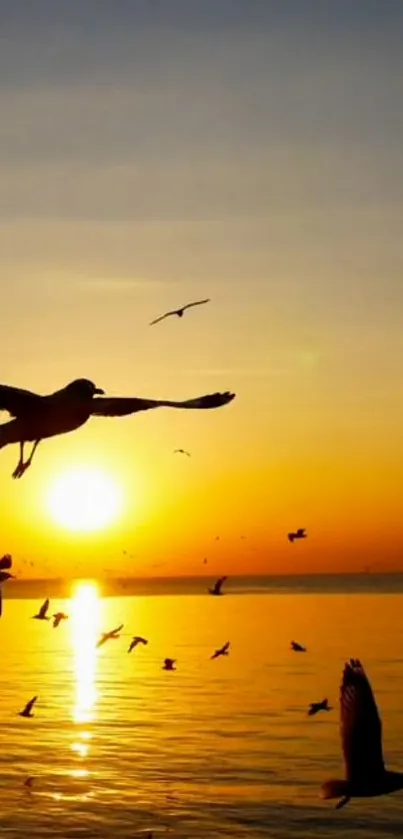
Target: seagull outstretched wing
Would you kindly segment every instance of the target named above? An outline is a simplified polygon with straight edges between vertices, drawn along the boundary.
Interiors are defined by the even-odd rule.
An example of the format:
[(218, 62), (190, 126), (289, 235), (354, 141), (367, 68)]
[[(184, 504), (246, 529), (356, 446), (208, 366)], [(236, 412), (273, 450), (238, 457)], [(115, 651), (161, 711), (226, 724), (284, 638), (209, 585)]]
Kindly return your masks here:
[(42, 605), (38, 613), (41, 618), (44, 618), (49, 608), (49, 599), (46, 599)]
[(382, 730), (381, 721), (370, 684), (360, 661), (352, 659), (345, 665), (340, 690), (340, 715), (341, 737), (346, 770), (346, 776), (348, 780), (368, 778), (382, 774), (384, 770), (384, 765), (382, 749)]
[(6, 385), (0, 385), (0, 411), (7, 411), (12, 417), (23, 417), (28, 415), (37, 409), (42, 399), (41, 396), (30, 391)]
[(170, 316), (172, 316), (178, 314), (178, 310), (174, 310), (167, 312), (152, 321), (149, 325), (153, 325), (165, 319)]
[(214, 393), (183, 401), (155, 400), (150, 399), (118, 397), (104, 398), (96, 398), (92, 400), (91, 415), (115, 417), (113, 416), (126, 416), (134, 413), (159, 407), (167, 407), (189, 409), (208, 409), (217, 408), (225, 405), (234, 399), (235, 394), (228, 392), (222, 393)]

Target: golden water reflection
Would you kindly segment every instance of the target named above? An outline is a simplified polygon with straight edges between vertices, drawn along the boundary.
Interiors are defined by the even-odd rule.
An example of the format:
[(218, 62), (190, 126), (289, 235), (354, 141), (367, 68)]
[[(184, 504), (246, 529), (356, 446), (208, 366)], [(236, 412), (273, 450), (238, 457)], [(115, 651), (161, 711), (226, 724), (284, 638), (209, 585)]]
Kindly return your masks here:
[(98, 589), (94, 582), (83, 582), (78, 584), (71, 606), (71, 620), (72, 642), (74, 651), (76, 684), (75, 704), (73, 710), (73, 718), (75, 723), (86, 726), (75, 734), (75, 741), (71, 747), (74, 752), (83, 758), (87, 756), (92, 735), (87, 725), (93, 721), (95, 706), (97, 698), (96, 683), (96, 670), (97, 658), (96, 643), (100, 633), (101, 604)]

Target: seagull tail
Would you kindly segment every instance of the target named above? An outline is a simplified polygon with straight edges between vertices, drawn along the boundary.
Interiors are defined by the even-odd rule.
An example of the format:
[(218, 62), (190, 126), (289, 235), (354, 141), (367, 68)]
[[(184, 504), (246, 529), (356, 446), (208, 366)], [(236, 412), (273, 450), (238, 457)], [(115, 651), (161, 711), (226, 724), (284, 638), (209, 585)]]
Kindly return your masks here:
[(341, 798), (349, 795), (350, 787), (348, 781), (331, 779), (327, 781), (322, 785), (321, 790), (321, 797), (324, 799), (330, 799)]

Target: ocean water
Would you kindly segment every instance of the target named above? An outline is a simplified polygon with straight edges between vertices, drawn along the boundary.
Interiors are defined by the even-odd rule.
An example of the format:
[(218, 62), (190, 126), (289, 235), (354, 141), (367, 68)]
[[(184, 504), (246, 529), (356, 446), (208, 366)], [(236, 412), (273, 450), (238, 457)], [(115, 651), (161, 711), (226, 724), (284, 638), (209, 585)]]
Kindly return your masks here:
[[(151, 835), (155, 837), (270, 837), (277, 839), (386, 837), (403, 835), (403, 793), (365, 801), (355, 801), (339, 811), (319, 797), (321, 782), (330, 777), (344, 777), (338, 726), (338, 690), (344, 661), (359, 656), (368, 672), (383, 719), (385, 757), (391, 768), (403, 768), (403, 595), (352, 590), (331, 592), (285, 587), (280, 592), (231, 594), (214, 599), (203, 592), (196, 594), (104, 597), (91, 581), (72, 584), (71, 599), (52, 600), (50, 612), (65, 610), (70, 618), (54, 630), (51, 623), (31, 620), (42, 599), (5, 599), (0, 631), (2, 653), (0, 739), (0, 829), (8, 839), (31, 837), (99, 837), (121, 839)], [(327, 697), (335, 710), (309, 719), (306, 713), (309, 702)], [(111, 629), (123, 622), (122, 636), (95, 650), (98, 633)], [(33, 719), (22, 719), (17, 712), (34, 695), (39, 695)], [(127, 648), (132, 634), (144, 635), (150, 642), (128, 655)], [(211, 661), (211, 653), (229, 639), (230, 656)], [(176, 672), (163, 672), (161, 663), (166, 656), (178, 659)], [(294, 654), (289, 647), (292, 638), (308, 646), (307, 654)], [(34, 776), (32, 792), (22, 785), (28, 776)]]

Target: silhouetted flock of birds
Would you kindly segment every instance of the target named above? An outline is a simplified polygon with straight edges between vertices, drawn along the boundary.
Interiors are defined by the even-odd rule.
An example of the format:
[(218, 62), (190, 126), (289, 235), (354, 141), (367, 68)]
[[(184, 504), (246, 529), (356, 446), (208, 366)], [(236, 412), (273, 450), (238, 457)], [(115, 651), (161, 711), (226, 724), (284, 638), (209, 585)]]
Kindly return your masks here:
[[(160, 407), (188, 409), (209, 409), (221, 407), (232, 401), (236, 395), (230, 392), (214, 393), (183, 401), (157, 400), (137, 398), (103, 398), (105, 392), (88, 379), (77, 379), (60, 390), (48, 395), (42, 396), (33, 392), (0, 384), (0, 410), (7, 411), (13, 419), (0, 426), (0, 448), (16, 443), (20, 445), (20, 457), (12, 477), (20, 479), (30, 465), (39, 443), (44, 439), (74, 431), (86, 423), (91, 416), (117, 417)], [(339, 799), (336, 808), (342, 807), (353, 797), (372, 797), (403, 789), (403, 773), (388, 771), (385, 767), (383, 758), (381, 721), (370, 683), (359, 660), (351, 659), (344, 667), (340, 690), (340, 726), (346, 778), (342, 780), (330, 780), (323, 784), (322, 793), (325, 799)], [(202, 299), (167, 312), (153, 320), (149, 325), (154, 325), (171, 316), (182, 318), (187, 309), (208, 303), (210, 299)], [(13, 576), (9, 571), (13, 559), (7, 554), (0, 559), (0, 616), (2, 612), (2, 584)], [(119, 638), (123, 625), (102, 634), (96, 646), (100, 647), (109, 640)], [(310, 705), (308, 716), (331, 710), (326, 698)], [(39, 697), (34, 696), (19, 713), (24, 719), (33, 717), (33, 708)], [(227, 578), (223, 576), (209, 589), (209, 593), (216, 596), (223, 594), (222, 587)], [(49, 598), (32, 618), (48, 621)], [(290, 542), (306, 538), (306, 529), (301, 528), (287, 534)], [(139, 636), (134, 636), (128, 649), (129, 654), (140, 644), (146, 645), (148, 640)], [(211, 659), (229, 655), (230, 641), (214, 652)], [(68, 616), (61, 612), (53, 614), (53, 627), (57, 628)], [(161, 667), (167, 671), (175, 670), (176, 659), (166, 658)], [(307, 648), (292, 640), (291, 649), (302, 654)], [(27, 442), (33, 443), (29, 458), (24, 462), (24, 447)], [(31, 789), (33, 778), (26, 778), (25, 786)], [(190, 456), (189, 452), (180, 448), (174, 452)]]

